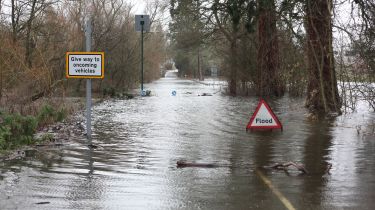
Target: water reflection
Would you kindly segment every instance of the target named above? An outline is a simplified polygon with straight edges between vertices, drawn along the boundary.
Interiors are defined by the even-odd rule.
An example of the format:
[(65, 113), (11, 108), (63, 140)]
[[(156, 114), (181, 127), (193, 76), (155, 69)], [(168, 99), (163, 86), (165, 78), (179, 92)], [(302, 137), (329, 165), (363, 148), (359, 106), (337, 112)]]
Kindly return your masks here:
[(94, 152), (92, 148), (87, 149), (87, 155), (85, 159), (87, 162), (87, 174), (83, 174), (78, 176), (70, 181), (69, 185), (69, 189), (66, 193), (65, 198), (69, 203), (68, 207), (71, 209), (103, 209), (103, 205), (101, 201), (104, 194), (104, 186), (102, 181), (102, 177), (94, 175), (94, 162), (93, 155)]
[(332, 149), (332, 132), (334, 120), (323, 120), (325, 121), (313, 122), (309, 122), (309, 134), (305, 141), (305, 145), (303, 155), (303, 162), (305, 166), (309, 173), (305, 179), (303, 179), (302, 189), (303, 199), (300, 200), (300, 205), (302, 206), (306, 205), (313, 209), (322, 208), (328, 208), (324, 205), (330, 203), (325, 200), (330, 199), (324, 196), (325, 188), (329, 178), (329, 176), (324, 175), (329, 175), (328, 170), (331, 161), (330, 158), (330, 153)]

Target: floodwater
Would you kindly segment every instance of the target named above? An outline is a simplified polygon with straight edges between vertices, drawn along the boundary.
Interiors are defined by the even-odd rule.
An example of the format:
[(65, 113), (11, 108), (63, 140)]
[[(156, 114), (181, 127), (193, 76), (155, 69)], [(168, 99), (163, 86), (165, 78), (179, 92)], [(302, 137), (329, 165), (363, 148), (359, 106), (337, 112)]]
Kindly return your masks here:
[[(258, 102), (258, 98), (250, 97), (231, 97), (220, 94), (221, 85), (206, 85), (187, 80), (172, 78), (164, 78), (145, 86), (152, 91), (152, 96), (127, 100), (109, 100), (97, 105), (93, 109), (93, 143), (100, 146), (96, 149), (88, 149), (85, 137), (71, 139), (71, 146), (31, 151), (27, 151), (26, 158), (0, 163), (0, 209), (183, 209), (362, 209), (375, 209), (375, 138), (374, 129), (375, 114), (368, 110), (365, 105), (359, 106), (358, 112), (330, 120), (314, 122), (307, 120), (302, 99), (286, 97), (268, 101), (270, 105), (283, 124), (283, 131), (275, 130), (271, 132), (246, 132), (245, 127)], [(290, 161), (303, 164), (309, 173), (302, 176), (298, 170), (291, 167), (288, 171), (263, 169), (258, 167), (288, 162)], [(177, 168), (175, 163), (179, 160), (202, 163), (214, 163), (221, 167), (207, 168), (192, 167), (184, 168)], [(197, 96), (208, 92), (213, 96)], [(332, 167), (327, 174), (326, 169), (331, 163)], [(176, 96), (172, 96), (172, 91), (176, 91)]]

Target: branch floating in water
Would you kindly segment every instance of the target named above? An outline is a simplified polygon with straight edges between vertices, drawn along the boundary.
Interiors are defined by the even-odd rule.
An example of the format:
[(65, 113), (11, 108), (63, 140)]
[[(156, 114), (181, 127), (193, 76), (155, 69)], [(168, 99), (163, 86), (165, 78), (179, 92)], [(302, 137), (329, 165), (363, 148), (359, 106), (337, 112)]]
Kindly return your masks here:
[(267, 168), (281, 170), (288, 170), (286, 169), (290, 166), (296, 167), (295, 168), (305, 174), (308, 174), (308, 172), (302, 164), (298, 164), (290, 161), (289, 162), (283, 163), (277, 163), (271, 166), (266, 166), (262, 168)]
[(177, 162), (177, 166), (178, 168), (189, 167), (194, 167), (211, 168), (218, 167), (220, 166), (210, 163), (201, 163), (187, 162), (180, 160), (178, 161)]

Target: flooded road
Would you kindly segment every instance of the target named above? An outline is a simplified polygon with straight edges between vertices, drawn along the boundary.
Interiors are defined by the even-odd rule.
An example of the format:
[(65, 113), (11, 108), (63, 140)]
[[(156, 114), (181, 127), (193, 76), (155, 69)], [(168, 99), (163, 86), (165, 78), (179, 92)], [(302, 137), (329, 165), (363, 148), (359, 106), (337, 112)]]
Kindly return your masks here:
[[(358, 112), (326, 122), (309, 122), (306, 118), (302, 99), (285, 97), (268, 102), (283, 124), (283, 131), (245, 133), (245, 128), (258, 102), (258, 98), (225, 96), (220, 94), (220, 85), (208, 86), (191, 81), (172, 78), (165, 78), (145, 86), (153, 92), (151, 97), (140, 97), (130, 100), (110, 100), (93, 107), (93, 144), (100, 145), (98, 149), (90, 150), (84, 137), (73, 139), (70, 146), (32, 151), (28, 151), (24, 159), (0, 163), (0, 209), (264, 209), (375, 209), (375, 144), (374, 127), (375, 115), (362, 106)], [(302, 175), (296, 170), (292, 168), (286, 172), (282, 171), (258, 169), (258, 167), (289, 161), (303, 164), (310, 174)], [(223, 167), (209, 168), (177, 168), (175, 163), (179, 160), (207, 163), (214, 163)], [(324, 172), (331, 163), (330, 174)], [(208, 92), (213, 96), (197, 96)], [(172, 91), (176, 91), (176, 96), (172, 96)]]

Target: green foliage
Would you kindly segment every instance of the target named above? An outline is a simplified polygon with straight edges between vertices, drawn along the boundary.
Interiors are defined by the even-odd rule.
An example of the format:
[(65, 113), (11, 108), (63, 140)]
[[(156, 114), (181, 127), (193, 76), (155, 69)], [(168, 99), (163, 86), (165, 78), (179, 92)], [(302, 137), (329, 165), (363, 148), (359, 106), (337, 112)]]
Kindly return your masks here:
[(60, 108), (57, 112), (56, 117), (56, 121), (59, 122), (63, 121), (67, 116), (68, 115), (68, 111), (64, 108)]
[(54, 140), (54, 135), (50, 133), (46, 133), (42, 135), (39, 141), (42, 142), (50, 142)]
[(116, 93), (116, 89), (113, 87), (105, 87), (103, 90), (103, 94), (104, 98), (106, 96), (115, 97)]
[(174, 54), (174, 59), (176, 67), (179, 71), (179, 76), (187, 74), (188, 75), (192, 75), (195, 77), (198, 75), (197, 70), (197, 65), (195, 65), (196, 59), (197, 61), (198, 52), (201, 48), (205, 48), (204, 43), (206, 42), (207, 32), (208, 34), (207, 26), (204, 22), (200, 13), (201, 8), (202, 6), (200, 1), (190, 0), (172, 0), (171, 3), (171, 8), (170, 12), (171, 14), (172, 20), (169, 25), (170, 31), (169, 35), (172, 41), (172, 46), (175, 51)]
[(48, 105), (44, 105), (40, 111), (37, 117), (40, 125), (44, 125), (49, 123), (52, 122), (55, 117), (55, 112), (52, 106)]
[(12, 149), (20, 145), (29, 144), (33, 144), (33, 136), (37, 128), (38, 123), (36, 118), (32, 116), (23, 116), (17, 113), (15, 114), (1, 114), (2, 123), (0, 125), (0, 150)]
[(1, 125), (0, 126), (0, 151), (4, 149), (6, 149), (7, 138), (8, 139), (9, 139), (11, 135), (10, 129), (9, 126), (4, 126), (3, 124)]
[(42, 126), (53, 123), (54, 122), (59, 122), (65, 119), (67, 115), (67, 110), (63, 108), (58, 109), (60, 110), (56, 110), (50, 105), (44, 105), (40, 111), (37, 117), (39, 126)]
[[(21, 145), (29, 145), (34, 144), (37, 140), (33, 138), (38, 126), (41, 126), (58, 121), (62, 121), (66, 117), (67, 113), (66, 109), (62, 108), (57, 111), (50, 105), (46, 105), (42, 107), (39, 113), (36, 117), (32, 116), (23, 116), (17, 113), (9, 114), (4, 113), (0, 112), (0, 151), (2, 150), (13, 149)], [(49, 136), (44, 136), (41, 140), (49, 140), (52, 138)]]

